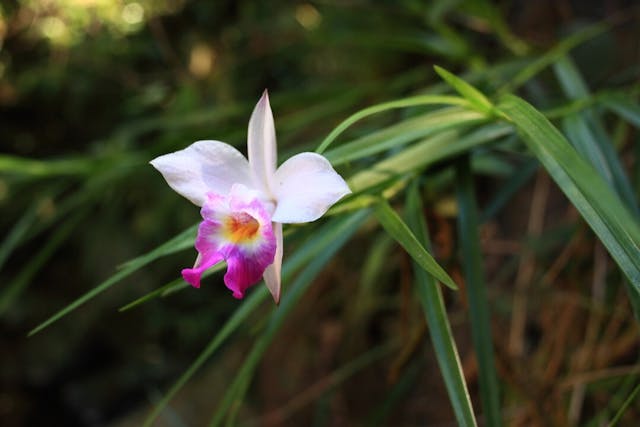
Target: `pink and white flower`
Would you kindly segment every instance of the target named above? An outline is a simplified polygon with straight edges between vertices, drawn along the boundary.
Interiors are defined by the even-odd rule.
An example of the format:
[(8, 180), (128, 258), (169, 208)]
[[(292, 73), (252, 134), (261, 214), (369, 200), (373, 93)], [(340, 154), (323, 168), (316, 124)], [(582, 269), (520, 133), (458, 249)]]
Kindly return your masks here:
[(252, 113), (248, 128), (248, 161), (237, 149), (223, 142), (210, 140), (198, 141), (183, 150), (157, 157), (150, 163), (160, 171), (171, 188), (201, 208), (202, 222), (199, 227), (195, 245), (198, 255), (194, 267), (182, 271), (183, 278), (195, 287), (199, 287), (201, 277), (205, 270), (224, 259), (227, 263), (227, 272), (223, 279), (235, 298), (242, 298), (248, 288), (263, 278), (277, 304), (280, 298), (282, 257), (283, 251), (282, 224), (311, 222), (322, 216), (331, 205), (350, 192), (346, 183), (323, 156), (308, 152), (297, 154), (287, 160), (277, 168), (276, 140), (274, 122), (266, 90)]

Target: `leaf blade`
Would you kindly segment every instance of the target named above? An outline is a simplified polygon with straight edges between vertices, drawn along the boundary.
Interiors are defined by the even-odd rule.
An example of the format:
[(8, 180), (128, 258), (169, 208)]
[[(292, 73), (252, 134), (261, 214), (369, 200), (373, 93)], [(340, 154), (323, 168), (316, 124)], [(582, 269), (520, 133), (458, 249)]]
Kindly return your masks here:
[(497, 108), (516, 125), (525, 143), (541, 162), (561, 189), (578, 210), (600, 239), (621, 269), (630, 280), (636, 294), (640, 293), (640, 229), (636, 219), (632, 216), (613, 191), (586, 161), (579, 156), (562, 135), (540, 112), (520, 98), (508, 94)]
[[(416, 279), (416, 292), (420, 300), (427, 322), (431, 339), (454, 413), (459, 425), (464, 427), (477, 425), (471, 401), (464, 377), (462, 366), (447, 314), (441, 289), (435, 282), (433, 276), (429, 275), (420, 265), (414, 262), (414, 272)], [(412, 185), (408, 193), (407, 202), (407, 217), (408, 223), (418, 239), (429, 247), (428, 233), (422, 212), (422, 206), (416, 184)]]
[(375, 210), (376, 216), (383, 227), (391, 237), (393, 237), (421, 267), (436, 279), (453, 290), (457, 290), (458, 288), (454, 281), (425, 249), (407, 225), (386, 201), (381, 201), (376, 205)]

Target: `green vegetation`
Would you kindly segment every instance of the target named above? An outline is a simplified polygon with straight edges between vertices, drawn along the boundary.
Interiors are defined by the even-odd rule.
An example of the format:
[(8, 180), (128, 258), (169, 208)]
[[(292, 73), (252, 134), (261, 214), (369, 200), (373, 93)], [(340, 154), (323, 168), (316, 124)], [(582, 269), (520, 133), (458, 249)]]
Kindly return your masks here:
[[(328, 425), (626, 425), (640, 417), (638, 323), (640, 316), (640, 189), (638, 8), (601, 12), (599, 2), (572, 3), (561, 13), (536, 3), (507, 6), (484, 1), (325, 2), (58, 0), (17, 0), (0, 7), (0, 222), (4, 231), (0, 240), (0, 365), (8, 367), (0, 385), (0, 418), (10, 425)], [(234, 300), (222, 282), (222, 265), (207, 274), (201, 289), (192, 289), (178, 275), (193, 263), (198, 208), (171, 191), (148, 161), (201, 139), (218, 139), (243, 149), (250, 110), (264, 89), (269, 88), (281, 159), (304, 150), (325, 155), (354, 190), (316, 223), (286, 226), (282, 301), (276, 307), (260, 283), (241, 301)]]

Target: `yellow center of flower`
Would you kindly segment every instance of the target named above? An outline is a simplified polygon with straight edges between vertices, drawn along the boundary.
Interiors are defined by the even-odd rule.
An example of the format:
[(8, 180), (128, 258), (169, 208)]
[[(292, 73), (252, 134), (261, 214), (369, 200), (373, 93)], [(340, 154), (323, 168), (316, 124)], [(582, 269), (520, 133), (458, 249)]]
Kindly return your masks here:
[(259, 227), (258, 221), (250, 215), (245, 213), (240, 213), (231, 215), (227, 218), (225, 226), (226, 230), (227, 238), (234, 243), (241, 243), (253, 240), (258, 235)]

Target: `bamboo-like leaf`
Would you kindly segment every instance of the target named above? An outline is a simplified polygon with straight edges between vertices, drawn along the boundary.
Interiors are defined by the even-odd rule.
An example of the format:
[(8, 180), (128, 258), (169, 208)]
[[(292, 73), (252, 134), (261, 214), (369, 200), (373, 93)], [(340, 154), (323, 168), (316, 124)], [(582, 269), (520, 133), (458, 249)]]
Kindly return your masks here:
[[(416, 291), (422, 305), (428, 325), (431, 339), (454, 413), (459, 426), (469, 427), (477, 425), (472, 404), (464, 378), (462, 367), (447, 315), (441, 289), (435, 282), (433, 276), (429, 275), (418, 263), (414, 261), (414, 272), (416, 279)], [(417, 187), (413, 185), (409, 190), (406, 205), (408, 221), (418, 240), (429, 248), (428, 233), (424, 219), (422, 205)]]
[(600, 176), (570, 145), (558, 130), (539, 112), (529, 104), (517, 97), (509, 95), (498, 106), (499, 110), (516, 125), (525, 143), (541, 162), (561, 189), (575, 206), (603, 243), (630, 281), (637, 296), (640, 291), (640, 229), (636, 218), (632, 216), (613, 191)]
[(472, 336), (478, 364), (479, 386), (484, 416), (487, 425), (499, 427), (502, 423), (500, 408), (500, 397), (498, 381), (494, 358), (493, 342), (490, 325), (490, 314), (483, 269), (478, 230), (479, 224), (469, 160), (465, 155), (456, 165), (456, 171), (458, 210), (458, 234), (462, 252), (462, 263), (465, 274), (466, 290), (468, 294), (469, 307)]
[(486, 96), (468, 83), (446, 70), (438, 66), (433, 67), (440, 77), (444, 80), (464, 98), (477, 110), (486, 114), (490, 115), (493, 108), (493, 106)]
[(452, 289), (457, 290), (457, 286), (453, 280), (426, 250), (410, 229), (395, 211), (391, 207), (386, 201), (381, 201), (376, 205), (375, 212), (380, 223), (390, 236), (395, 239), (420, 266), (437, 280)]

